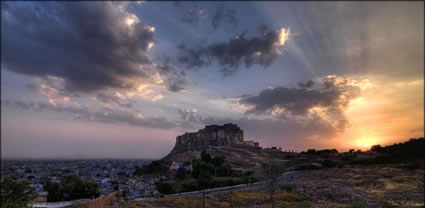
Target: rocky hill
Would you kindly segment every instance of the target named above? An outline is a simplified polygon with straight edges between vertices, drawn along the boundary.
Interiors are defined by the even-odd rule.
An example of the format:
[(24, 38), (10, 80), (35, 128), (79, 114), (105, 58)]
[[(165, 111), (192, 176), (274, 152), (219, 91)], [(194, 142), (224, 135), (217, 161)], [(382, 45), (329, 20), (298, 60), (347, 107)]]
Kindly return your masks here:
[(194, 133), (186, 133), (180, 136), (177, 136), (175, 146), (169, 154), (160, 160), (162, 162), (166, 164), (170, 164), (173, 162), (179, 162), (190, 161), (194, 158), (199, 157), (202, 150), (204, 149), (213, 156), (217, 156), (222, 155), (226, 158), (233, 168), (245, 170), (250, 170), (261, 165), (260, 161), (264, 161), (270, 158), (285, 161), (285, 157), (294, 153), (285, 153), (279, 150), (263, 149), (259, 146), (258, 142), (244, 140), (243, 130), (235, 124), (228, 123), (222, 126), (216, 125), (210, 125)]
[(180, 136), (177, 136), (175, 146), (170, 154), (180, 153), (178, 152), (194, 151), (201, 150), (210, 146), (222, 146), (226, 145), (242, 143), (244, 141), (243, 130), (239, 128), (236, 124), (229, 123), (222, 126), (216, 125), (210, 125), (194, 133), (186, 133)]

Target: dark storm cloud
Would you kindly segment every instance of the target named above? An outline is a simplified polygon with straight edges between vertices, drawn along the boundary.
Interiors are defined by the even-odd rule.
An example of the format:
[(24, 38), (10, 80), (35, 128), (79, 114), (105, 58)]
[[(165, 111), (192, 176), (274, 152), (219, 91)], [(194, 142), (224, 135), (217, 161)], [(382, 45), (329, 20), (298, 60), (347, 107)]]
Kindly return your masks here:
[(173, 6), (178, 7), (182, 6), (183, 2), (184, 1), (174, 1), (173, 4)]
[(165, 118), (159, 117), (155, 117), (145, 118), (138, 114), (130, 112), (124, 111), (108, 110), (104, 112), (90, 112), (87, 107), (82, 107), (78, 105), (65, 105), (59, 104), (55, 105), (45, 102), (32, 102), (16, 101), (13, 106), (23, 109), (28, 109), (33, 110), (38, 112), (45, 111), (51, 111), (71, 113), (74, 114), (74, 119), (95, 122), (108, 123), (121, 124), (125, 124), (133, 126), (141, 126), (150, 128), (167, 129), (173, 128), (177, 127), (177, 123), (173, 121), (169, 121)]
[(266, 89), (260, 92), (260, 94), (256, 96), (247, 96), (240, 99), (239, 103), (255, 106), (246, 113), (263, 114), (270, 113), (275, 107), (279, 107), (294, 115), (306, 115), (309, 109), (314, 107), (340, 109), (340, 106), (346, 107), (351, 99), (353, 98), (358, 94), (347, 94), (346, 92), (339, 90), (320, 90), (301, 88), (294, 88), (278, 87), (273, 89)]
[(229, 25), (235, 26), (238, 24), (238, 20), (236, 16), (236, 9), (226, 8), (222, 5), (218, 5), (216, 9), (215, 14), (211, 21), (212, 27), (215, 29), (217, 29), (221, 24), (226, 23), (231, 24)]
[(185, 89), (185, 88), (188, 84), (188, 83), (185, 78), (186, 73), (185, 75), (184, 71), (178, 71), (176, 67), (175, 68), (175, 63), (172, 63), (171, 58), (168, 56), (164, 56), (162, 60), (161, 59), (161, 64), (158, 64), (157, 67), (158, 70), (161, 75), (164, 75), (165, 79), (165, 83), (169, 91), (174, 92), (179, 92)]
[(314, 83), (312, 80), (308, 80), (306, 83), (300, 82), (298, 84), (299, 87), (302, 88), (313, 88), (311, 87), (315, 84)]
[(202, 8), (191, 8), (181, 17), (178, 19), (182, 22), (190, 25), (191, 24), (197, 24), (202, 17), (207, 15), (207, 10), (206, 10)]
[(177, 80), (173, 80), (171, 81), (169, 87), (168, 85), (168, 89), (172, 92), (179, 92), (185, 89), (185, 87), (187, 84), (187, 82), (183, 79), (179, 79)]
[(307, 82), (306, 84), (302, 84), (302, 88), (291, 88), (283, 87), (271, 88), (263, 90), (257, 95), (251, 96), (247, 95), (239, 97), (238, 103), (252, 107), (246, 111), (246, 114), (264, 115), (272, 115), (278, 118), (285, 120), (293, 118), (295, 116), (305, 118), (317, 117), (330, 125), (338, 131), (342, 131), (350, 125), (349, 118), (346, 117), (345, 110), (351, 100), (359, 96), (361, 90), (357, 87), (349, 85), (340, 85), (332, 89), (326, 87), (326, 78), (323, 85), (325, 86), (323, 89), (311, 89), (312, 83), (314, 82)]
[(132, 84), (123, 80), (131, 78), (149, 78), (150, 73), (140, 69), (140, 65), (150, 65), (151, 61), (146, 55), (149, 43), (154, 42), (154, 33), (151, 27), (141, 22), (136, 21), (130, 26), (126, 24), (126, 18), (136, 18), (125, 11), (125, 3), (117, 2), (27, 2), (23, 3), (7, 2), (2, 2), (2, 57), (4, 68), (22, 74), (43, 77), (50, 75), (63, 78), (65, 82), (65, 90), (84, 92), (98, 90), (106, 88), (132, 88)]
[(179, 44), (177, 47), (181, 52), (183, 54), (178, 57), (178, 62), (184, 66), (190, 69), (196, 68), (200, 68), (211, 64), (210, 53), (208, 49), (209, 48), (205, 48), (201, 47), (197, 49), (192, 49), (188, 48), (183, 44)]
[(178, 58), (178, 62), (184, 67), (190, 69), (195, 69), (210, 65), (215, 59), (222, 68), (222, 72), (227, 75), (237, 71), (239, 67), (243, 64), (248, 68), (253, 64), (257, 64), (264, 67), (268, 67), (276, 58), (280, 52), (278, 47), (282, 45), (280, 42), (280, 33), (276, 30), (272, 30), (268, 28), (264, 28), (262, 33), (255, 37), (247, 38), (242, 34), (226, 42), (216, 43), (211, 44), (204, 47), (202, 46), (196, 49), (188, 48), (185, 45), (181, 44), (176, 47), (181, 51), (181, 55)]

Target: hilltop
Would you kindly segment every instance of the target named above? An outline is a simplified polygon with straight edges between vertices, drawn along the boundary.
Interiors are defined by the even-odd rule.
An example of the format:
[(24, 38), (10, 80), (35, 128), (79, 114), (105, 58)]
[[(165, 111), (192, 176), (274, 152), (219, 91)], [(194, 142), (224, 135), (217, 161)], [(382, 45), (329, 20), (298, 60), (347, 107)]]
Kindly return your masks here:
[(217, 156), (224, 156), (233, 169), (244, 171), (255, 170), (261, 166), (260, 161), (265, 161), (271, 158), (278, 161), (285, 162), (296, 153), (292, 152), (283, 152), (275, 148), (261, 148), (258, 141), (245, 141), (243, 130), (235, 124), (229, 123), (222, 126), (216, 125), (210, 125), (196, 132), (184, 134), (176, 137), (176, 144), (169, 154), (157, 161), (155, 161), (143, 169), (139, 170), (136, 174), (157, 173), (167, 174), (170, 166), (174, 163), (181, 164), (185, 162), (190, 162), (195, 158), (199, 158), (203, 149), (214, 157)]

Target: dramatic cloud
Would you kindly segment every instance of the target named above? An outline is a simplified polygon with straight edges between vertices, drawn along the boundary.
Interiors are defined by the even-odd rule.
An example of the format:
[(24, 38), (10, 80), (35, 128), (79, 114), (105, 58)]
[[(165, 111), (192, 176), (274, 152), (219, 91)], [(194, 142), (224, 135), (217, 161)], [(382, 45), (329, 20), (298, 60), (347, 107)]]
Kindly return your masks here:
[(156, 67), (161, 75), (166, 78), (165, 84), (166, 84), (169, 91), (174, 92), (179, 92), (185, 89), (185, 88), (188, 84), (185, 78), (185, 72), (183, 71), (178, 71), (176, 67), (171, 63), (171, 59), (169, 56), (165, 56), (161, 62), (161, 64), (156, 65)]
[(207, 15), (207, 10), (206, 10), (202, 8), (190, 8), (185, 14), (185, 15), (179, 18), (180, 21), (185, 23), (188, 24), (197, 24), (202, 17)]
[(311, 80), (309, 80), (305, 83), (299, 82), (298, 85), (300, 88), (312, 88), (312, 87), (314, 84), (315, 83)]
[(294, 88), (279, 87), (272, 89), (266, 89), (260, 92), (260, 95), (244, 97), (239, 101), (243, 104), (251, 105), (255, 106), (247, 113), (252, 113), (261, 114), (268, 113), (279, 110), (286, 111), (295, 115), (304, 115), (308, 113), (308, 110), (314, 107), (334, 107), (338, 106), (342, 104), (346, 105), (347, 100), (341, 100), (340, 96), (342, 95), (342, 92), (334, 90), (326, 91), (313, 90), (309, 90), (301, 88)]
[[(351, 100), (359, 96), (360, 92), (360, 89), (357, 84), (358, 82), (349, 82), (350, 78), (328, 76), (323, 81), (325, 86), (323, 90), (315, 89), (309, 89), (313, 86), (313, 81), (309, 81), (306, 83), (298, 83), (302, 88), (289, 88), (285, 87), (269, 88), (261, 91), (259, 95), (254, 96), (246, 95), (239, 98), (236, 100), (241, 104), (252, 107), (245, 114), (268, 115), (272, 115), (280, 118), (287, 119), (291, 117), (307, 117), (316, 116), (332, 124), (337, 130), (343, 130), (349, 125), (349, 121), (344, 112)], [(329, 89), (328, 85), (329, 79), (337, 78), (342, 82), (335, 88)]]
[(184, 90), (186, 85), (187, 85), (187, 82), (183, 79), (179, 79), (177, 80), (173, 80), (169, 82), (170, 84), (168, 88), (170, 91), (174, 92), (178, 92)]
[(238, 24), (238, 20), (236, 16), (236, 10), (234, 9), (225, 8), (223, 5), (218, 5), (220, 6), (217, 6), (215, 14), (211, 21), (212, 26), (215, 30), (216, 29), (223, 23), (227, 23), (233, 25), (231, 26), (235, 26)]
[(265, 67), (269, 66), (281, 52), (280, 47), (284, 45), (285, 41), (289, 39), (290, 29), (282, 28), (279, 30), (272, 30), (264, 26), (259, 29), (261, 34), (257, 37), (247, 38), (243, 35), (240, 35), (233, 39), (227, 42), (211, 44), (205, 47), (201, 47), (196, 49), (191, 49), (182, 44), (178, 45), (178, 49), (183, 53), (178, 58), (179, 63), (188, 69), (199, 68), (210, 65), (214, 59), (218, 61), (219, 65), (223, 67), (222, 70), (225, 75), (231, 74), (237, 71), (240, 66), (243, 62), (248, 69), (253, 63)]
[(27, 2), (19, 4), (2, 2), (2, 68), (23, 74), (41, 77), (45, 77), (50, 75), (64, 79), (65, 83), (65, 89), (69, 91), (82, 92), (93, 91), (108, 88), (129, 88), (134, 87), (136, 80), (148, 83), (153, 71), (144, 69), (152, 63), (146, 54), (149, 49), (155, 43), (154, 34), (155, 28), (142, 22), (133, 14), (129, 13), (125, 10), (126, 4), (119, 2)]
[(40, 112), (43, 111), (52, 111), (68, 113), (72, 113), (74, 119), (79, 120), (94, 122), (108, 123), (121, 124), (126, 124), (132, 126), (141, 126), (150, 128), (167, 129), (173, 128), (177, 127), (177, 123), (166, 119), (161, 117), (155, 117), (145, 118), (141, 113), (135, 113), (127, 111), (118, 111), (110, 109), (103, 112), (96, 111), (92, 113), (87, 106), (81, 106), (77, 103), (68, 104), (64, 105), (60, 104), (54, 105), (44, 102), (29, 102), (19, 101), (13, 102), (6, 100), (2, 100), (2, 103), (9, 105), (12, 103), (17, 107), (24, 109), (28, 109)]

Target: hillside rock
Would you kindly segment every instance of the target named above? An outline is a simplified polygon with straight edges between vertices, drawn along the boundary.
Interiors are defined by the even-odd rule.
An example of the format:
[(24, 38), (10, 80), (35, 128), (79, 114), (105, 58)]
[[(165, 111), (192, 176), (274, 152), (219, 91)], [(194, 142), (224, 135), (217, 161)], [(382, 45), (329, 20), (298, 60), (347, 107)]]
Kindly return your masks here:
[(177, 136), (175, 146), (172, 151), (171, 154), (189, 151), (197, 151), (201, 150), (210, 146), (222, 146), (226, 145), (242, 143), (244, 140), (243, 130), (239, 128), (236, 124), (229, 123), (222, 126), (216, 125), (210, 125), (194, 133), (186, 133), (180, 136)]

